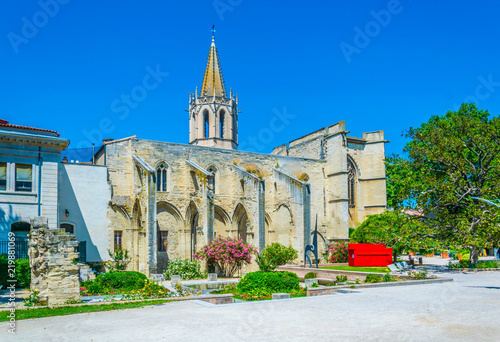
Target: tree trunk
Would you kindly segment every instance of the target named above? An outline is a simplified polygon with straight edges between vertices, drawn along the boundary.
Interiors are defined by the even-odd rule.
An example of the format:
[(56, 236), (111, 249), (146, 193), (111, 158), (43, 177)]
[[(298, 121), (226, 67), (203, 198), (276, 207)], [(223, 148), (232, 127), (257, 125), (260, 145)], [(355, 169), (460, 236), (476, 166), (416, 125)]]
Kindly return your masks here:
[(479, 255), (479, 249), (476, 247), (472, 247), (470, 250), (470, 258), (469, 262), (474, 265), (476, 265), (478, 263)]
[(393, 263), (396, 263), (397, 261), (397, 253), (395, 249), (393, 247)]

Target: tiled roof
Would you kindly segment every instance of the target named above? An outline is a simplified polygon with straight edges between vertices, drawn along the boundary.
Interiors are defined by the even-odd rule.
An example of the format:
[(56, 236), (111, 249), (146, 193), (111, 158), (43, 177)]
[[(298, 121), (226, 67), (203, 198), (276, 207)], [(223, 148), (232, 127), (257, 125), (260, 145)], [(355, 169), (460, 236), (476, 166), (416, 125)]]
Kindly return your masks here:
[(0, 127), (5, 127), (10, 128), (27, 130), (45, 132), (52, 133), (59, 137), (59, 133), (55, 131), (46, 129), (37, 128), (25, 126), (9, 124), (9, 122), (5, 120), (0, 119)]
[(202, 97), (208, 96), (225, 97), (226, 95), (223, 78), (216, 46), (215, 45), (214, 38), (212, 35), (212, 43), (209, 52), (209, 54), (201, 92)]

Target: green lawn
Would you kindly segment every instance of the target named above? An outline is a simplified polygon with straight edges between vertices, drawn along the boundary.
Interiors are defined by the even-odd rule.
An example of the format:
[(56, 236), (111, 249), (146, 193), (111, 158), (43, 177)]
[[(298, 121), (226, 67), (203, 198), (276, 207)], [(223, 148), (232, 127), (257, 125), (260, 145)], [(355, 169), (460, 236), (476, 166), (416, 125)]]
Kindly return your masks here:
[[(103, 305), (93, 305), (71, 306), (64, 306), (52, 308), (48, 308), (20, 309), (16, 309), (16, 320), (30, 319), (35, 318), (66, 315), (93, 312), (123, 309), (138, 308), (151, 305), (163, 304), (172, 301), (170, 300), (160, 299), (158, 300), (123, 303), (118, 303)], [(0, 322), (9, 320), (10, 311), (0, 311)]]
[(343, 266), (326, 266), (324, 267), (319, 267), (322, 269), (330, 269), (334, 270), (351, 271), (363, 272), (376, 273), (385, 273), (391, 271), (386, 267), (363, 267)]

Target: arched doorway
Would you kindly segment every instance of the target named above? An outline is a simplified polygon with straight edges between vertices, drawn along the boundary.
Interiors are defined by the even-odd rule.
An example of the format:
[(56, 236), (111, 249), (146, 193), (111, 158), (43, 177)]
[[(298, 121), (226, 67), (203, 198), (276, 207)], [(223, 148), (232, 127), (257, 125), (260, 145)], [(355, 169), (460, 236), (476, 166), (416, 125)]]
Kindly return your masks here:
[(286, 246), (294, 245), (293, 244), (295, 236), (295, 230), (290, 209), (285, 205), (281, 205), (276, 212), (274, 216), (273, 223), (275, 233), (274, 234), (274, 241), (271, 242), (277, 242)]
[(186, 222), (189, 226), (190, 236), (190, 257), (192, 261), (194, 258), (194, 254), (196, 253), (197, 243), (197, 230), (199, 217), (199, 213), (197, 208), (195, 204), (191, 202), (188, 208), (186, 218)]
[(238, 204), (238, 205), (235, 210), (233, 217), (233, 221), (236, 226), (237, 232), (237, 236), (245, 242), (247, 242), (247, 231), (249, 223), (247, 212), (243, 206), (242, 204)]
[(180, 243), (180, 234), (182, 218), (177, 209), (172, 204), (165, 202), (159, 202), (157, 205), (157, 270), (160, 274), (167, 268), (169, 260), (175, 258), (182, 257), (178, 250)]

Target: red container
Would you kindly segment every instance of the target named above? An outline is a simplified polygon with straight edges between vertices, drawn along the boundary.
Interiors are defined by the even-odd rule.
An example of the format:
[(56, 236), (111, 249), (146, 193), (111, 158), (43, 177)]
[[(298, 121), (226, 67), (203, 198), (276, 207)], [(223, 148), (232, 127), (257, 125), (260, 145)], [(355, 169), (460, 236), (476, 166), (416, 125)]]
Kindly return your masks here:
[(386, 266), (392, 263), (392, 248), (387, 248), (381, 244), (373, 245), (375, 244), (349, 244), (348, 253), (349, 266), (361, 267), (365, 266)]

